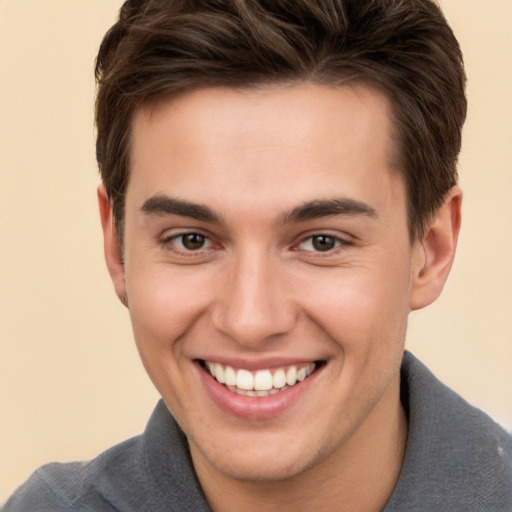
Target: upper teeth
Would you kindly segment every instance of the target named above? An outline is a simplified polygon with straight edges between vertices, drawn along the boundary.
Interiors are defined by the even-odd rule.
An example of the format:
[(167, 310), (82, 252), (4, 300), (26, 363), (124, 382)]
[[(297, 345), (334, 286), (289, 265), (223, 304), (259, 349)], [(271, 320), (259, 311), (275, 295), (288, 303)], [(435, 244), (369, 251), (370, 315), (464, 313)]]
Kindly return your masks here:
[(259, 370), (254, 373), (245, 369), (235, 369), (229, 366), (224, 366), (220, 363), (207, 361), (206, 363), (211, 374), (218, 382), (224, 384), (229, 387), (236, 387), (237, 390), (269, 392), (294, 385), (298, 382), (302, 381), (313, 372), (316, 366), (315, 363), (310, 363), (305, 366), (300, 367), (293, 365), (286, 368), (278, 368), (273, 370), (267, 369)]

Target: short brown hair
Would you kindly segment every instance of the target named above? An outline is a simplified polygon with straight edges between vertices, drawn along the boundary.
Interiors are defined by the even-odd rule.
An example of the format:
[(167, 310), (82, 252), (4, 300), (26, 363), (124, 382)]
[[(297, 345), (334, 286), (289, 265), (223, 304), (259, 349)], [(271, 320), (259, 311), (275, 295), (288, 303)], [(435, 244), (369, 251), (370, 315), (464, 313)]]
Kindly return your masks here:
[(392, 105), (397, 167), (402, 174), (406, 185), (411, 240), (421, 236), (429, 218), (441, 204), (447, 192), (457, 181), (457, 160), (461, 144), (461, 129), (466, 116), (465, 75), (460, 48), (438, 5), (433, 0), (127, 0), (121, 8), (118, 19), (103, 40), (96, 62), (97, 96), (96, 104), (97, 156), (100, 172), (112, 206), (119, 236), (123, 233), (124, 202), (130, 167), (130, 136), (132, 119), (136, 110), (149, 102), (186, 89), (213, 86), (252, 88), (267, 84), (309, 81), (321, 84), (336, 84), (349, 79), (370, 80), (385, 89)]

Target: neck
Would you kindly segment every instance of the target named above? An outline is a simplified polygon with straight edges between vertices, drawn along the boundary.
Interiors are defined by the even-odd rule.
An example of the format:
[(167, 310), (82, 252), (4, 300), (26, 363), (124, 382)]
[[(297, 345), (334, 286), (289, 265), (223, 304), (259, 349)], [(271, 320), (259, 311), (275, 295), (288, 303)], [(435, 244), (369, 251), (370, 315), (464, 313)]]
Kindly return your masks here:
[(335, 512), (351, 511), (378, 512), (382, 510), (392, 493), (398, 479), (405, 453), (407, 434), (407, 420), (399, 399), (399, 382), (398, 377), (383, 399), (349, 440), (316, 466), (285, 480), (273, 481), (239, 481), (223, 474), (192, 453), (197, 474), (210, 506), (214, 512), (228, 512), (234, 510), (243, 510), (247, 512), (259, 512), (263, 509), (269, 512), (284, 512), (300, 510), (314, 510), (318, 512)]

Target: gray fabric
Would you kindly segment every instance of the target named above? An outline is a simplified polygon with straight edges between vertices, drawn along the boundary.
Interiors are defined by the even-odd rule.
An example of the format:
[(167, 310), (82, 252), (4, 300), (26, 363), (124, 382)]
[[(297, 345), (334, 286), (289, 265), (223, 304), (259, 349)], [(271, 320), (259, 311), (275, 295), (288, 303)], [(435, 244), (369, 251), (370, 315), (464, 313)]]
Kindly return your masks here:
[(408, 413), (409, 421), (409, 436), (406, 453), (399, 480), (384, 512), (412, 511), (487, 512), (512, 512), (512, 437), (481, 411), (469, 405), (458, 395), (438, 381), (424, 365), (406, 351), (402, 368), (402, 401)]
[[(461, 398), (442, 384), (413, 356), (406, 352), (402, 369), (402, 400), (409, 416), (409, 436), (404, 464), (396, 488), (383, 512), (440, 512), (501, 512), (512, 511), (512, 438), (482, 412), (470, 406)], [(163, 403), (159, 402), (143, 435), (119, 444), (88, 463), (50, 464), (38, 469), (7, 503), (3, 512), (210, 512), (192, 467), (185, 437)]]
[(205, 500), (192, 466), (185, 437), (161, 400), (150, 418), (144, 435), (133, 438), (111, 448), (90, 462), (82, 463), (53, 463), (39, 468), (6, 504), (3, 512), (141, 512), (212, 512)]

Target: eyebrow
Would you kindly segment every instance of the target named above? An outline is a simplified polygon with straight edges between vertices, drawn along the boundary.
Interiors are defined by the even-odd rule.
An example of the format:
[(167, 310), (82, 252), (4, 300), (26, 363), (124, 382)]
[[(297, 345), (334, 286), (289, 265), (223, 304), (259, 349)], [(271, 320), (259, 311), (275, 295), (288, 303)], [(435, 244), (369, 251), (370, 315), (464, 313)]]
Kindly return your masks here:
[(376, 210), (367, 203), (349, 198), (336, 198), (334, 199), (320, 200), (310, 201), (298, 206), (282, 216), (279, 221), (281, 224), (290, 224), (312, 220), (324, 217), (342, 215), (355, 216), (360, 215), (372, 218), (377, 218), (378, 214)]
[[(377, 211), (367, 203), (349, 198), (334, 198), (336, 199), (316, 200), (304, 203), (283, 214), (278, 220), (278, 224), (286, 225), (330, 216), (345, 215), (352, 216), (361, 215), (373, 218), (379, 217)], [(208, 206), (174, 198), (164, 195), (156, 195), (146, 200), (140, 210), (149, 215), (159, 216), (164, 215), (176, 215), (188, 217), (200, 221), (217, 224), (224, 224), (224, 220)]]
[(163, 195), (156, 195), (146, 200), (140, 210), (147, 214), (156, 216), (165, 215), (176, 215), (188, 217), (200, 221), (211, 223), (222, 224), (223, 222), (220, 216), (207, 206), (173, 198)]

